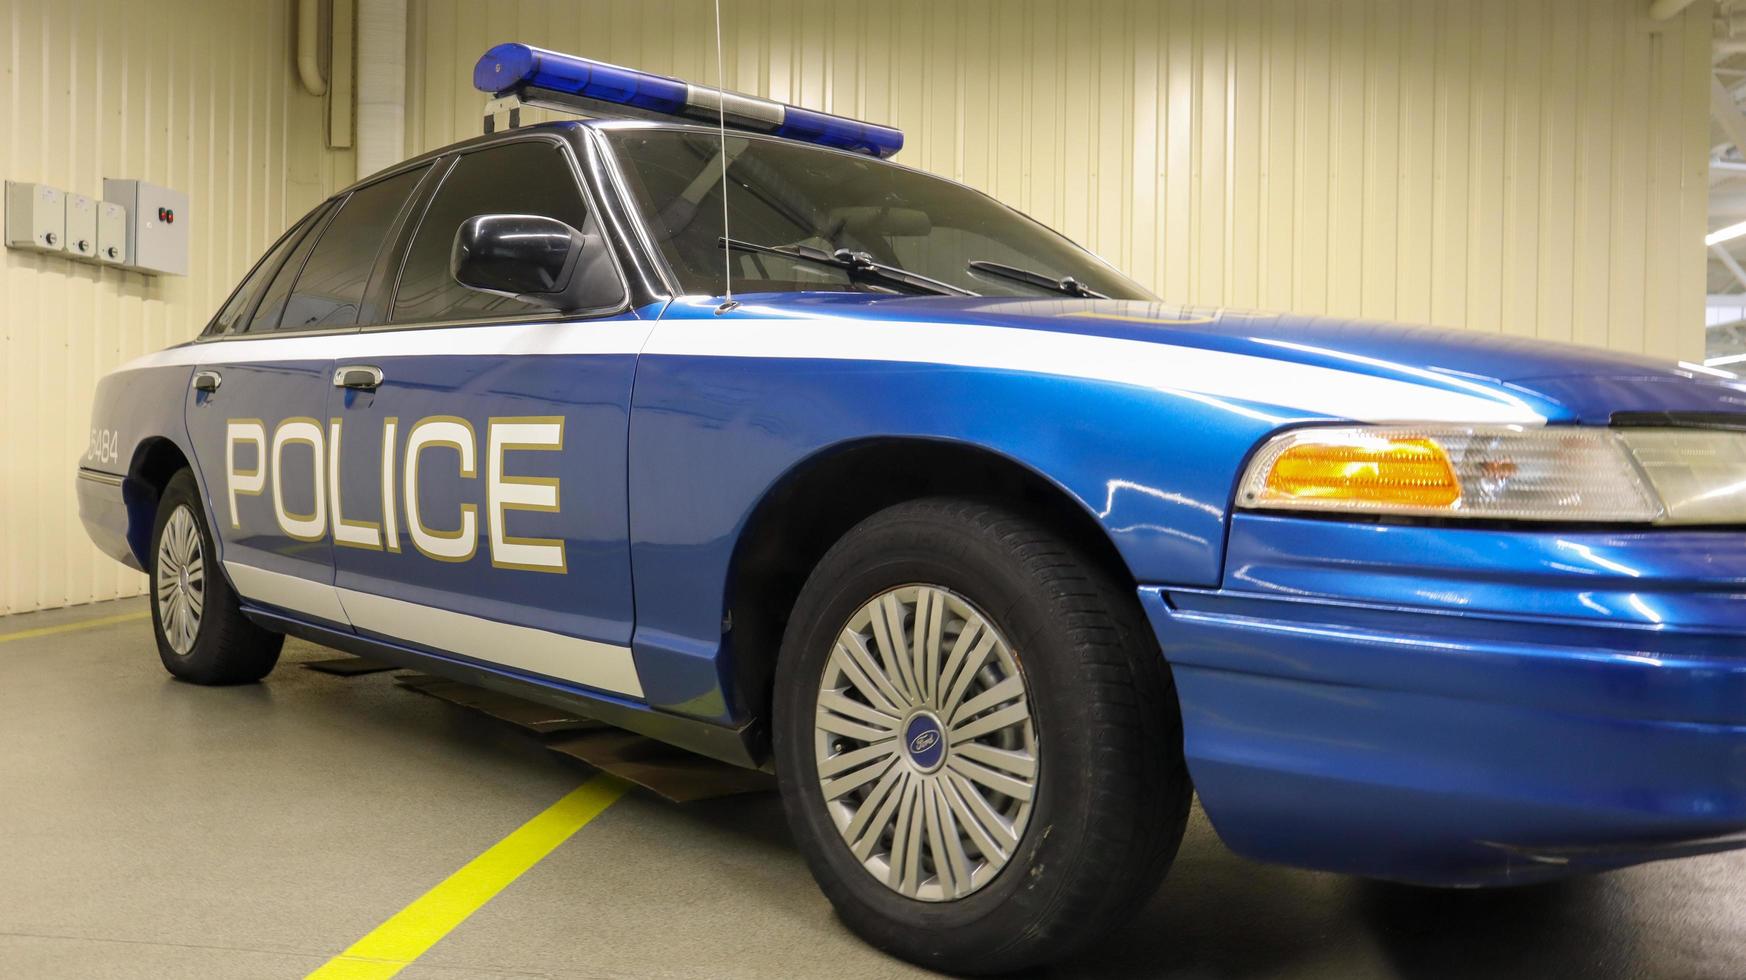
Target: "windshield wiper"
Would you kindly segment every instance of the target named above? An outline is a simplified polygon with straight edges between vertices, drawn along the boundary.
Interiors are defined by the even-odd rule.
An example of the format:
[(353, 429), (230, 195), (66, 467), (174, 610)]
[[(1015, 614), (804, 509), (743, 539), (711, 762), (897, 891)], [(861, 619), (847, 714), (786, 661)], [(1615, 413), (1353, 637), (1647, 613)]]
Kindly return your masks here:
[(948, 283), (875, 261), (868, 253), (844, 248), (829, 252), (807, 246), (772, 246), (721, 237), (718, 241), (720, 247), (797, 259), (844, 270), (852, 281), (874, 282), (904, 286), (921, 292), (939, 295), (974, 296), (979, 294)]
[(1057, 279), (1041, 273), (985, 260), (972, 260), (967, 264), (970, 269), (1076, 297), (1107, 299), (1107, 295), (1092, 289), (1070, 275)]

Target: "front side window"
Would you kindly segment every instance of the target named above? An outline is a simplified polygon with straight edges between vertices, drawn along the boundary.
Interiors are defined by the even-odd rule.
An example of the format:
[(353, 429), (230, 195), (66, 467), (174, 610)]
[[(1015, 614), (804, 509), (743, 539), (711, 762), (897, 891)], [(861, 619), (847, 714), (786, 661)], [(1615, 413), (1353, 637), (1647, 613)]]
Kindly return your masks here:
[[(608, 137), (655, 243), (687, 293), (722, 294), (725, 249), (731, 247), (735, 288), (746, 291), (968, 292), (983, 295), (1054, 296), (1079, 287), (1116, 299), (1153, 299), (1144, 289), (1057, 233), (968, 187), (869, 157), (778, 140), (729, 136), (725, 142), (731, 246), (724, 245), (721, 171), (724, 145), (715, 133), (696, 130), (629, 128), (610, 130)], [(842, 250), (861, 254), (881, 266), (933, 280), (944, 288), (871, 270), (850, 270), (831, 260)]]
[(301, 330), (355, 324), (368, 281), (391, 226), (425, 172), (428, 166), (396, 175), (351, 192), (330, 221), (303, 266), (277, 327), (281, 330)]
[(408, 249), (394, 302), (393, 322), (429, 322), (524, 315), (549, 312), (544, 308), (509, 297), (480, 292), (461, 285), (450, 272), (450, 258), (456, 232), (468, 218), (488, 214), (531, 214), (555, 218), (583, 231), (588, 213), (573, 170), (560, 145), (548, 140), (525, 140), (487, 148), (462, 155), (441, 183)]

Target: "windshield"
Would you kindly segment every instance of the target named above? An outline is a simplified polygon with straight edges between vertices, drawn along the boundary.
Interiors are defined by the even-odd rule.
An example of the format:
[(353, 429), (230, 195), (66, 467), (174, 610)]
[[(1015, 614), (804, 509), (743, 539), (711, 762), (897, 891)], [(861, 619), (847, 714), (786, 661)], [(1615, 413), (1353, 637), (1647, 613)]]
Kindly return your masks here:
[(1154, 299), (1145, 290), (1057, 233), (968, 187), (871, 158), (776, 140), (729, 135), (726, 141), (730, 242), (724, 234), (721, 189), (721, 143), (715, 132), (638, 128), (606, 131), (655, 243), (687, 293), (722, 295), (725, 250), (731, 258), (735, 291), (861, 291), (887, 293), (943, 293), (940, 284), (981, 295), (1028, 296), (1095, 293), (1122, 299)]

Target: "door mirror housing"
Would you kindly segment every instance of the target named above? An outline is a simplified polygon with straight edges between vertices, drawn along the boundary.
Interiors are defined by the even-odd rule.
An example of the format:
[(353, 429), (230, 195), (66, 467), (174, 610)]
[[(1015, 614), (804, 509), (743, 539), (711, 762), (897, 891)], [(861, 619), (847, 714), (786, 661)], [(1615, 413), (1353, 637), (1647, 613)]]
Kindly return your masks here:
[(450, 271), (457, 282), (469, 288), (564, 312), (601, 311), (622, 306), (626, 297), (600, 234), (586, 234), (560, 220), (545, 216), (521, 214), (486, 214), (467, 218), (456, 232), (451, 252)]

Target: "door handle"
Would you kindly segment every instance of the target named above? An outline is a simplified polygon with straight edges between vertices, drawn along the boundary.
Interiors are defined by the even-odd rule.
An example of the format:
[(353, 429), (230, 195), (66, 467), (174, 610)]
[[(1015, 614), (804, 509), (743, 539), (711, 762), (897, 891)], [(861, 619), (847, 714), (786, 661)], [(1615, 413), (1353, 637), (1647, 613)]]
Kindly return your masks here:
[(378, 367), (367, 365), (349, 365), (340, 367), (335, 371), (333, 382), (334, 386), (348, 389), (373, 391), (380, 386), (384, 379), (383, 373)]
[(191, 386), (194, 390), (207, 393), (216, 392), (222, 383), (222, 377), (219, 372), (210, 370), (199, 370), (194, 373), (191, 382)]

